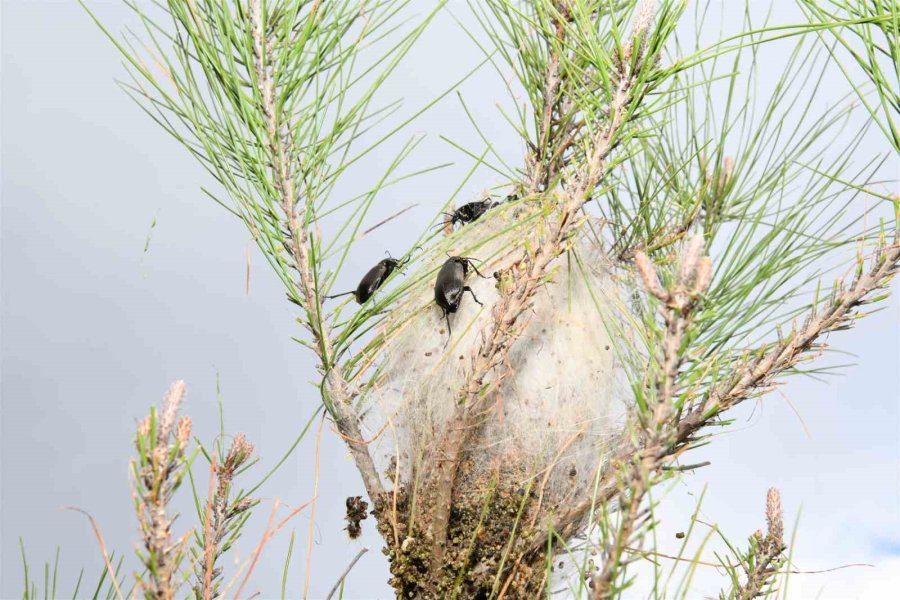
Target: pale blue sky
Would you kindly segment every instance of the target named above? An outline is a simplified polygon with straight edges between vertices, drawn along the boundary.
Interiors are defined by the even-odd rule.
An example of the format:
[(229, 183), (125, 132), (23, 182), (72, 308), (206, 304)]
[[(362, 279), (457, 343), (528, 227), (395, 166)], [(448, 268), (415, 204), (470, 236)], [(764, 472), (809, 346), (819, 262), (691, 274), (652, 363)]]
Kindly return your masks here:
[[(209, 177), (111, 82), (124, 74), (117, 55), (74, 1), (5, 0), (2, 17), (2, 372), (0, 598), (22, 593), (18, 537), (23, 536), (34, 567), (61, 547), (60, 584), (65, 591), (85, 566), (87, 581), (93, 581), (103, 562), (85, 519), (58, 508), (72, 504), (94, 513), (110, 547), (130, 555), (137, 539), (128, 488), (127, 468), (135, 422), (179, 377), (189, 384), (185, 408), (202, 440), (211, 440), (217, 431), (216, 378), (219, 373), (228, 432), (242, 431), (256, 444), (265, 467), (273, 465), (316, 406), (310, 355), (288, 337), (297, 333), (292, 307), (259, 255), (253, 251), (250, 295), (244, 292), (248, 236), (242, 226), (199, 192)], [(796, 578), (797, 598), (809, 598), (824, 587), (823, 598), (877, 598), (877, 589), (896, 589), (900, 549), (898, 410), (898, 314), (896, 297), (885, 310), (831, 340), (860, 363), (824, 383), (797, 379), (761, 403), (738, 409), (736, 426), (694, 456), (713, 465), (683, 479), (664, 515), (661, 540), (681, 530), (693, 509), (692, 498), (709, 483), (703, 514), (739, 541), (763, 524), (764, 493), (771, 484), (782, 490), (788, 523), (803, 509), (793, 557), (801, 570), (868, 561), (880, 566)], [(309, 596), (322, 598), (362, 543), (373, 547), (351, 574), (345, 598), (390, 598), (386, 564), (370, 520), (361, 542), (348, 542), (343, 531), (344, 498), (364, 491), (341, 443), (325, 428)], [(455, 159), (455, 166), (393, 189), (381, 199), (371, 222), (415, 202), (422, 205), (356, 247), (350, 260), (360, 273), (387, 249), (396, 253), (455, 187), (472, 163), (438, 139), (438, 133), (480, 147), (457, 102), (451, 98), (418, 120), (414, 130), (429, 134), (414, 162), (421, 166)], [(418, 108), (477, 63), (480, 56), (448, 14), (440, 16), (386, 90), (386, 97), (404, 96), (406, 107)], [(286, 466), (260, 491), (265, 501), (238, 549), (244, 557), (256, 543), (273, 498), (297, 506), (312, 497), (314, 436), (309, 436)], [(462, 92), (499, 152), (515, 162), (523, 151), (493, 107), (505, 97), (494, 73), (486, 70), (466, 83)], [(265, 597), (277, 593), (289, 531), (269, 543), (254, 581)], [(294, 521), (298, 539), (289, 584), (291, 598), (302, 588), (309, 521), (303, 516)], [(119, 30), (129, 14), (117, 0), (89, 2), (112, 29)], [(462, 191), (465, 198), (500, 181), (485, 170)], [(374, 177), (393, 156), (388, 150), (364, 164), (359, 176)], [(774, 21), (797, 21), (790, 3), (777, 2)], [(834, 72), (824, 83), (835, 99), (847, 90)], [(697, 594), (714, 592), (716, 578), (700, 575)], [(888, 149), (876, 134), (864, 146), (871, 156)], [(896, 159), (885, 166), (885, 178), (897, 178)], [(774, 64), (783, 56), (775, 47), (763, 56)], [(464, 2), (452, 1), (452, 10), (464, 16)], [(149, 250), (142, 252), (155, 218)], [(181, 509), (191, 514), (186, 493)]]

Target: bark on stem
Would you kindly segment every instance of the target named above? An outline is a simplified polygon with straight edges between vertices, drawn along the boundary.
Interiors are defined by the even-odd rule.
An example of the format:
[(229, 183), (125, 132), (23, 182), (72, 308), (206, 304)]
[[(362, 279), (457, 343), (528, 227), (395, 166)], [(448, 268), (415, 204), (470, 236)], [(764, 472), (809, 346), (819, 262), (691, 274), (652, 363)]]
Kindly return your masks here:
[[(551, 150), (551, 133), (553, 126), (552, 118), (553, 112), (560, 100), (560, 89), (561, 79), (559, 71), (560, 56), (551, 49), (549, 52), (547, 68), (545, 73), (543, 86), (544, 96), (543, 100), (544, 104), (537, 147), (533, 149), (533, 155), (530, 162), (532, 167), (526, 192), (530, 195), (546, 189), (550, 179), (552, 166), (548, 161), (548, 150)], [(561, 4), (556, 7), (562, 13), (556, 24), (556, 37), (561, 47), (565, 37), (565, 23), (563, 19), (567, 11), (566, 7)], [(555, 154), (550, 152), (550, 157)]]

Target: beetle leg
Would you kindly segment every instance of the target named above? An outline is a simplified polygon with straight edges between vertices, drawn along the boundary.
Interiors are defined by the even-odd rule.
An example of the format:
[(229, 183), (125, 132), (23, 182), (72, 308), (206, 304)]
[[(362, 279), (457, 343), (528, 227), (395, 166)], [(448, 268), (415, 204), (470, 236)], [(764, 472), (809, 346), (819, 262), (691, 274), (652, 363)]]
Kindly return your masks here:
[(445, 349), (449, 342), (452, 336), (452, 332), (449, 319), (449, 313), (446, 309), (442, 309), (444, 313), (444, 316), (446, 320), (448, 332), (448, 335), (447, 342), (445, 342)]
[(475, 302), (479, 304), (480, 306), (484, 306), (483, 303), (478, 300), (473, 291), (469, 286), (464, 286), (463, 288), (463, 292), (468, 291), (472, 296)]

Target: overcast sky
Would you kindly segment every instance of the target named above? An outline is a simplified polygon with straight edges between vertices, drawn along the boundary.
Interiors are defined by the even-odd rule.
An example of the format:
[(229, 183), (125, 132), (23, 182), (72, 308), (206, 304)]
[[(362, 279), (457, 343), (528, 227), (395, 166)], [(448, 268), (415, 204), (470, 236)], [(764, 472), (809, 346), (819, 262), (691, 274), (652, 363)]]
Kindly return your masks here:
[[(294, 311), (259, 254), (252, 249), (249, 295), (245, 279), (249, 237), (241, 224), (201, 194), (210, 178), (112, 83), (125, 75), (115, 52), (74, 1), (5, 0), (2, 17), (2, 459), (0, 597), (21, 595), (22, 575), (17, 539), (23, 537), (34, 570), (60, 547), (60, 589), (69, 590), (84, 566), (86, 581), (95, 581), (103, 562), (85, 518), (59, 508), (71, 504), (94, 514), (110, 548), (131, 558), (137, 538), (126, 473), (135, 423), (177, 378), (188, 382), (186, 408), (201, 439), (211, 441), (217, 432), (217, 380), (224, 404), (226, 431), (247, 433), (263, 460), (246, 481), (256, 481), (286, 451), (317, 405), (310, 354), (289, 338), (298, 333)], [(853, 331), (831, 338), (859, 364), (824, 382), (797, 379), (763, 402), (737, 410), (738, 424), (695, 456), (713, 465), (681, 480), (666, 511), (660, 539), (670, 546), (689, 519), (696, 496), (709, 484), (702, 514), (739, 542), (762, 525), (765, 494), (770, 485), (781, 488), (788, 524), (800, 523), (792, 553), (798, 570), (825, 569), (853, 562), (877, 565), (793, 578), (794, 598), (885, 598), (900, 590), (900, 518), (898, 458), (898, 311), (896, 299)], [(361, 482), (343, 446), (326, 426), (322, 441), (318, 501), (310, 563), (310, 598), (323, 597), (360, 546), (372, 546), (349, 577), (346, 598), (390, 598), (386, 561), (370, 520), (361, 541), (349, 542), (343, 531), (344, 497), (363, 493)], [(355, 247), (348, 272), (361, 272), (386, 250), (399, 251), (472, 166), (470, 161), (438, 138), (442, 132), (476, 148), (481, 145), (453, 97), (419, 119), (414, 130), (429, 134), (414, 162), (420, 165), (457, 161), (452, 167), (392, 189), (379, 200), (372, 222), (416, 202), (420, 206)], [(448, 13), (440, 16), (386, 89), (385, 97), (404, 97), (406, 108), (419, 108), (478, 62), (481, 57)], [(245, 557), (256, 543), (274, 498), (294, 507), (313, 497), (315, 435), (309, 435), (285, 466), (259, 491), (264, 500), (237, 551)], [(505, 92), (493, 72), (484, 70), (462, 86), (467, 103), (500, 153), (515, 162), (523, 149), (495, 111)], [(290, 529), (269, 542), (250, 588), (267, 597), (278, 594)], [(304, 583), (310, 522), (306, 513), (292, 522), (297, 536), (287, 595), (297, 598)], [(110, 28), (120, 30), (129, 17), (121, 2), (88, 2)], [(393, 156), (388, 151), (367, 162), (357, 176), (374, 180)], [(501, 180), (484, 170), (462, 190), (463, 199)], [(713, 593), (720, 582), (707, 568), (698, 579), (696, 594)], [(868, 138), (859, 164), (888, 148), (876, 134)], [(834, 100), (847, 90), (838, 73), (830, 73), (824, 84)], [(799, 20), (788, 2), (776, 2), (774, 22)], [(764, 48), (764, 64), (781, 64), (783, 48)], [(178, 532), (193, 520), (186, 489)], [(883, 177), (897, 179), (897, 161), (886, 165)], [(465, 3), (451, 0), (451, 10), (464, 17)]]

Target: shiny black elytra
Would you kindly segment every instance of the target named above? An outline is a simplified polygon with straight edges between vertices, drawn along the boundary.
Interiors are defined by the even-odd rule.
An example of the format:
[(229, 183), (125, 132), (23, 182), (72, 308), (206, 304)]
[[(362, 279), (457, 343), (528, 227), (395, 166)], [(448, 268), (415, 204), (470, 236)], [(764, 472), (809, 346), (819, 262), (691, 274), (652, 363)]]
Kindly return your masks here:
[(380, 261), (365, 274), (361, 280), (356, 290), (325, 297), (330, 299), (353, 294), (358, 304), (362, 304), (368, 300), (380, 287), (393, 272), (407, 263), (409, 259), (403, 261), (393, 258), (387, 258)]
[(488, 197), (483, 200), (470, 202), (461, 206), (452, 213), (444, 213), (450, 220), (451, 228), (457, 223), (465, 224), (473, 222), (479, 218), (492, 208), (500, 204)]
[(485, 278), (474, 265), (472, 259), (458, 256), (450, 256), (438, 272), (435, 284), (435, 301), (442, 311), (448, 325), (448, 343), (452, 332), (448, 314), (457, 312), (464, 292), (468, 291), (472, 296), (475, 302), (483, 306), (469, 286), (465, 285), (465, 279), (470, 268), (480, 277)]

